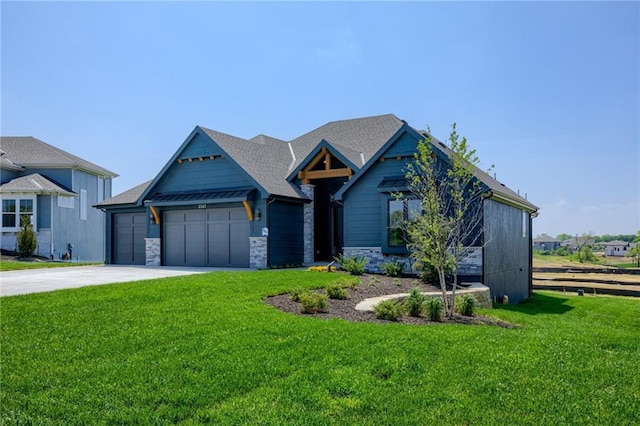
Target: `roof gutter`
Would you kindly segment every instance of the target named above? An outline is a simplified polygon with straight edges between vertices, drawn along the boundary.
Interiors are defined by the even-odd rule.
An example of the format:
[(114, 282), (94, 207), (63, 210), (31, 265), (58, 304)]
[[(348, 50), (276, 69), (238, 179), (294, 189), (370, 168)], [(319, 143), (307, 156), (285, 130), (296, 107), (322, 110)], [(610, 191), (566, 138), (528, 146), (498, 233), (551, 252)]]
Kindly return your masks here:
[(534, 206), (524, 203), (519, 200), (504, 195), (490, 190), (483, 195), (485, 199), (494, 199), (499, 202), (513, 207), (527, 211), (534, 217), (538, 217), (538, 209)]

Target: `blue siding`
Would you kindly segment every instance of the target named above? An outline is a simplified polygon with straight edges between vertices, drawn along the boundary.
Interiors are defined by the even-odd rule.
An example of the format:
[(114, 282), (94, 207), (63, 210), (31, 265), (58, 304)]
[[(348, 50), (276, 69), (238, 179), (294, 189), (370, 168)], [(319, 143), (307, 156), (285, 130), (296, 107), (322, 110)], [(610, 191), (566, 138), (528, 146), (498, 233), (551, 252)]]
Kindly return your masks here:
[[(192, 157), (193, 162), (185, 161), (181, 163), (176, 162), (171, 165), (156, 188), (155, 192), (167, 192), (190, 191), (231, 188), (236, 187), (253, 186), (240, 169), (228, 159), (216, 157), (213, 161), (208, 156), (223, 154), (220, 148), (214, 143), (208, 141), (200, 135), (196, 135), (178, 158), (184, 159)], [(202, 161), (197, 157), (203, 157)]]
[(523, 215), (522, 210), (491, 200), (485, 200), (484, 209), (485, 239), (486, 243), (483, 256), (484, 284), (491, 288), (491, 293), (493, 297), (509, 296), (509, 303), (517, 303), (522, 300), (529, 297), (531, 242), (530, 215), (526, 212), (525, 217), (526, 234), (523, 238)]
[[(69, 243), (74, 244), (73, 255), (74, 261), (78, 256), (81, 261), (105, 261), (105, 214), (99, 209), (92, 208), (97, 202), (97, 176), (80, 171), (74, 169), (73, 174), (74, 185), (71, 189), (79, 195), (75, 197), (73, 209), (57, 207), (57, 196), (54, 202), (54, 214), (52, 226), (53, 230), (53, 240), (54, 258), (59, 259), (61, 254), (67, 252)], [(81, 203), (80, 194), (82, 189), (87, 191), (87, 220), (80, 220)]]
[(48, 195), (37, 195), (37, 229), (49, 229), (51, 226), (51, 208), (52, 196)]
[(410, 135), (410, 134), (406, 132), (402, 134), (384, 154), (385, 155), (412, 155), (416, 152), (417, 142), (414, 136)]
[(62, 169), (57, 169), (47, 168), (41, 169), (35, 168), (31, 169), (31, 168), (22, 173), (22, 175), (27, 175), (35, 173), (38, 173), (47, 178), (53, 182), (63, 186), (69, 189), (73, 189), (73, 177), (74, 171), (68, 168)]
[[(388, 159), (383, 162), (379, 161), (370, 167), (367, 171), (344, 195), (344, 219), (345, 247), (382, 247), (386, 237), (386, 208), (388, 199), (393, 198), (390, 193), (379, 192), (378, 186), (384, 177), (403, 175), (408, 159), (404, 158), (400, 160)], [(414, 140), (414, 150), (417, 141)]]
[(269, 210), (270, 220), (269, 218), (270, 231), (268, 248), (269, 252), (269, 265), (272, 266), (303, 263), (303, 205), (290, 203), (276, 202), (270, 205)]
[(20, 174), (19, 172), (4, 170), (0, 170), (0, 184), (3, 184), (19, 176)]

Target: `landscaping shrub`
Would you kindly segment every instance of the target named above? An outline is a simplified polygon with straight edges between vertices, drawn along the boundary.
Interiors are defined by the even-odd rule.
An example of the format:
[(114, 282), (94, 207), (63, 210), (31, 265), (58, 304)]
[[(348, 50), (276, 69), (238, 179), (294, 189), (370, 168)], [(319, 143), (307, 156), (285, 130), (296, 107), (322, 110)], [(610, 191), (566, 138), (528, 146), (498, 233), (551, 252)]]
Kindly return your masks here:
[(391, 321), (397, 321), (401, 317), (403, 313), (403, 309), (402, 305), (398, 302), (394, 300), (388, 300), (380, 303), (374, 308), (375, 318)]
[(397, 277), (401, 274), (403, 269), (404, 269), (404, 264), (400, 262), (396, 261), (397, 262), (389, 262), (382, 264), (382, 268), (387, 276), (393, 277)]
[(350, 257), (340, 255), (337, 257), (335, 257), (335, 260), (340, 263), (341, 267), (352, 275), (363, 275), (365, 267), (367, 260), (366, 258)]
[(361, 284), (361, 283), (360, 279), (354, 276), (342, 276), (334, 282), (344, 288), (354, 289)]
[(418, 287), (412, 289), (409, 296), (405, 301), (405, 307), (409, 315), (415, 317), (419, 317), (423, 312), (425, 308), (424, 305), (426, 298), (420, 291)]
[(305, 292), (300, 295), (300, 301), (302, 305), (301, 311), (305, 314), (314, 314), (320, 312), (327, 312), (328, 306), (327, 295), (320, 294), (312, 292)]
[(465, 295), (456, 296), (455, 305), (456, 311), (465, 316), (473, 316), (475, 312), (476, 304), (476, 299), (472, 295), (468, 294), (463, 294)]
[(293, 289), (290, 294), (290, 299), (295, 302), (300, 302), (300, 298), (303, 293), (308, 292), (309, 292), (309, 290), (298, 288), (294, 289)]
[(381, 281), (375, 276), (371, 276), (369, 280), (369, 286), (373, 287), (378, 283)]
[(442, 321), (443, 304), (441, 298), (434, 298), (430, 297), (425, 300), (424, 304), (425, 308), (428, 318), (432, 321)]
[(401, 286), (401, 280), (398, 278), (394, 278), (393, 281), (393, 283), (397, 286)]
[(27, 215), (21, 215), (20, 221), (21, 225), (20, 229), (16, 235), (18, 250), (20, 257), (31, 257), (35, 251), (37, 247), (37, 242), (36, 235), (33, 229), (30, 219)]
[(328, 295), (330, 299), (337, 299), (342, 300), (347, 298), (348, 294), (347, 290), (339, 284), (337, 283), (331, 283), (326, 286), (326, 290)]

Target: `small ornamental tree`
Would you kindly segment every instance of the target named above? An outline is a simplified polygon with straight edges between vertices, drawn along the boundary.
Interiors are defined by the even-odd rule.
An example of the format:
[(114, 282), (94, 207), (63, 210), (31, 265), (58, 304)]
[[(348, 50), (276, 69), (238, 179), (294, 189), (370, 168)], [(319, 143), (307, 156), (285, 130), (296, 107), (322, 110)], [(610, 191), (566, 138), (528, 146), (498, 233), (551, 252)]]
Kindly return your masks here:
[(31, 257), (34, 253), (36, 249), (37, 245), (37, 240), (35, 232), (29, 216), (27, 215), (21, 215), (20, 221), (21, 225), (20, 229), (16, 235), (18, 250), (20, 257)]
[[(475, 245), (482, 234), (482, 187), (476, 176), (479, 160), (475, 151), (468, 146), (466, 138), (459, 138), (454, 122), (448, 141), (449, 145), (436, 147), (430, 136), (418, 143), (417, 151), (414, 155), (414, 161), (408, 164), (405, 177), (411, 197), (421, 201), (422, 214), (407, 222), (406, 227), (410, 254), (416, 261), (416, 265), (422, 272), (432, 269), (436, 273), (442, 292), (444, 315), (453, 316), (458, 267), (465, 254), (465, 246)], [(454, 279), (451, 299), (446, 296), (446, 277), (450, 273)], [(397, 197), (407, 197), (403, 193)]]

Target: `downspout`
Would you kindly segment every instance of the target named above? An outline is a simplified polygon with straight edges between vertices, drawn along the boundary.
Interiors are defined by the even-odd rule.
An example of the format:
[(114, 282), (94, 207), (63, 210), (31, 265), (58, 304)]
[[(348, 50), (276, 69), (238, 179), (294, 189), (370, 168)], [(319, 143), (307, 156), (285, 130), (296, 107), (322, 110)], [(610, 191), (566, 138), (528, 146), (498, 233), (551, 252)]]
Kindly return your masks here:
[(266, 223), (268, 231), (267, 240), (267, 267), (271, 266), (270, 262), (271, 246), (269, 243), (271, 232), (271, 228), (270, 224), (271, 222), (270, 205), (277, 200), (273, 197), (268, 199), (267, 198), (266, 209), (266, 215), (267, 213)]
[(51, 260), (54, 260), (54, 205), (54, 193), (50, 194), (51, 201), (50, 206), (50, 254)]

